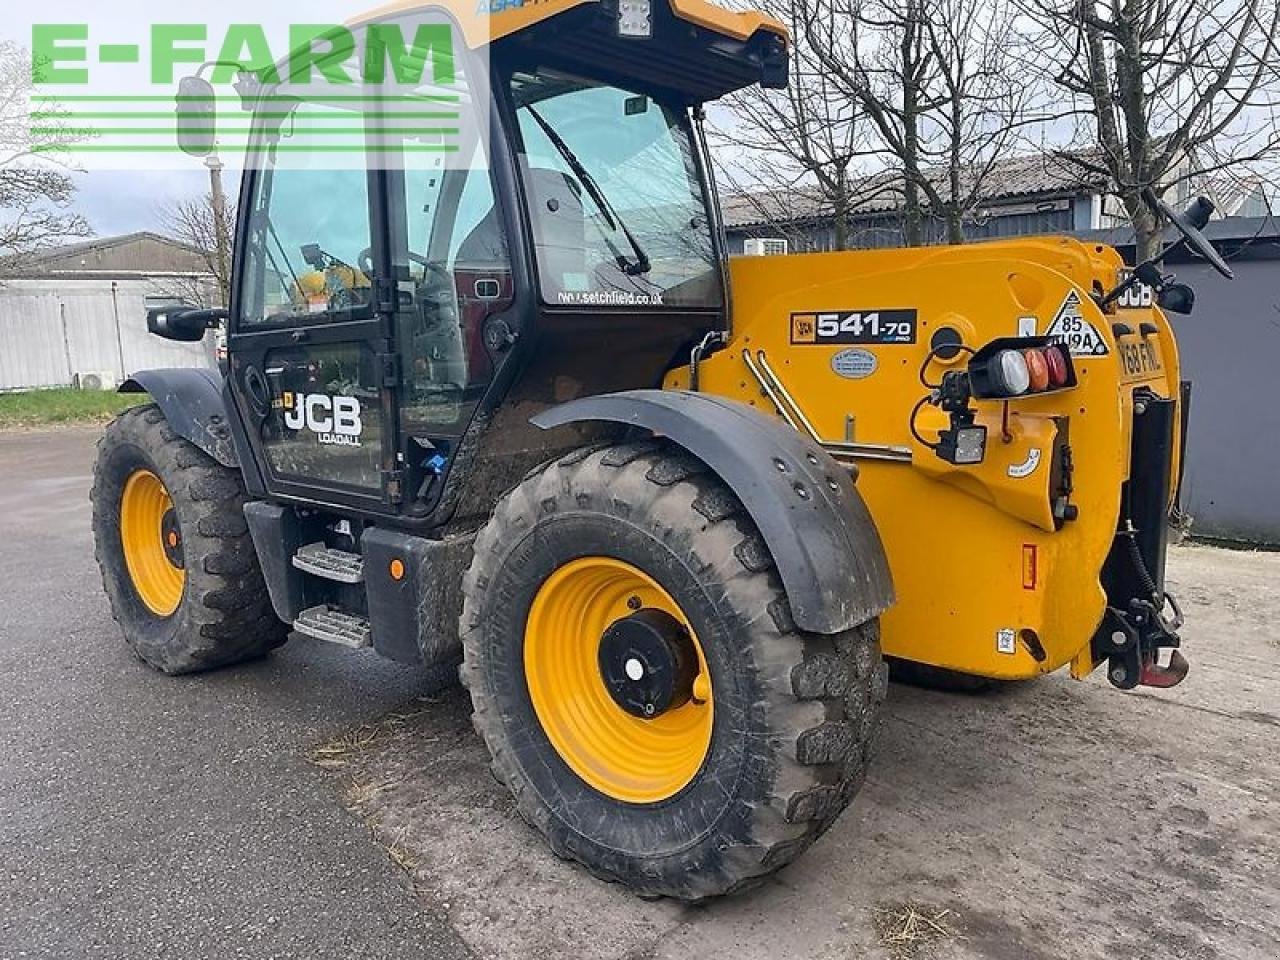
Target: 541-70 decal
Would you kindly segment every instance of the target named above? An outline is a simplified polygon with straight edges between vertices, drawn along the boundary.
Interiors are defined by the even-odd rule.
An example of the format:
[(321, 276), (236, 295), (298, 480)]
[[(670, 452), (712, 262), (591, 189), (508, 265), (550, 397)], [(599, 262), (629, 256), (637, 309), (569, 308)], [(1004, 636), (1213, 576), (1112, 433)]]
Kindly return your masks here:
[(913, 309), (888, 309), (881, 310), (841, 311), (797, 313), (791, 314), (790, 343), (797, 344), (835, 345), (858, 344), (882, 345), (887, 344), (909, 344), (917, 342), (917, 311)]

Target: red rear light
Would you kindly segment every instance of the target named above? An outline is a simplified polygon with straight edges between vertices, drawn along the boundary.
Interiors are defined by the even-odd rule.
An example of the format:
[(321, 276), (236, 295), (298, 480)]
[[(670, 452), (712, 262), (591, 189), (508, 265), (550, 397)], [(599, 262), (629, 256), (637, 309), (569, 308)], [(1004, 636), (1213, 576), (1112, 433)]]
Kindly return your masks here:
[(1065, 348), (1060, 345), (1054, 344), (1044, 348), (1042, 352), (1046, 361), (1049, 387), (1056, 389), (1065, 386), (1069, 381), (1069, 366), (1064, 352)]
[(1047, 359), (1043, 351), (1035, 348), (1030, 348), (1024, 351), (1024, 355), (1027, 365), (1029, 377), (1029, 391), (1034, 392), (1039, 392), (1048, 388), (1050, 381), (1050, 374)]

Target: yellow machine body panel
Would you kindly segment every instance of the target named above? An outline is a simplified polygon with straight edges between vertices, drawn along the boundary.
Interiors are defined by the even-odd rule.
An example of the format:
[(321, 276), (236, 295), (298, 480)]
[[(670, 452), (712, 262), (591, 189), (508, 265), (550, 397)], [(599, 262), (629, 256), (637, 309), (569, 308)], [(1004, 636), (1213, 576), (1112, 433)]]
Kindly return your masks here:
[[(469, 47), (475, 49), (515, 34), (573, 8), (590, 4), (598, 5), (601, 0), (488, 0), (395, 0), (360, 16), (353, 25), (390, 20), (430, 9), (446, 9), (456, 20)], [(669, 0), (670, 7), (677, 18), (735, 39), (744, 40), (763, 30), (787, 39), (787, 31), (780, 21), (761, 12), (728, 10), (704, 0)]]
[[(945, 247), (738, 258), (731, 261), (732, 331), (728, 346), (699, 363), (697, 387), (779, 414), (770, 392), (787, 396), (824, 444), (859, 467), (858, 485), (879, 528), (893, 575), (898, 602), (881, 620), (885, 654), (991, 678), (1025, 679), (1072, 663), (1075, 676), (1095, 668), (1089, 645), (1108, 601), (1099, 576), (1117, 533), (1123, 485), (1128, 477), (1135, 388), (1145, 387), (1166, 400), (1179, 397), (1178, 353), (1167, 319), (1154, 307), (1103, 313), (1088, 292), (1113, 286), (1123, 262), (1113, 250), (1062, 237)], [(997, 338), (1046, 334), (1087, 324), (1097, 355), (1073, 354), (1077, 387), (1008, 401), (976, 400), (977, 422), (989, 428), (985, 460), (969, 467), (949, 464), (911, 434), (912, 409), (929, 391), (920, 378), (936, 330), (950, 326), (974, 350)], [(858, 323), (850, 317), (899, 316), (916, 311), (911, 342), (877, 343), (824, 342), (823, 333)], [(917, 432), (930, 441), (948, 420), (938, 408), (925, 404), (916, 415)], [(1051, 505), (1064, 474), (1078, 517), (1057, 523)], [(949, 362), (931, 360), (924, 371), (931, 383), (968, 362), (963, 352)], [(689, 388), (691, 370), (682, 367), (668, 378), (668, 387)], [(1170, 490), (1178, 469), (1175, 444)]]

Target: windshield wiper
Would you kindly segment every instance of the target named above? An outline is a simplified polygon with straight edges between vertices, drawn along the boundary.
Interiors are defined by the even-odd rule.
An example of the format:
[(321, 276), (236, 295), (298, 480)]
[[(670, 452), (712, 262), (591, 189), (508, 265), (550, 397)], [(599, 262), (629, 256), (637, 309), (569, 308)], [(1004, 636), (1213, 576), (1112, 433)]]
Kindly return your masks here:
[(606, 237), (609, 246), (617, 261), (619, 269), (628, 276), (637, 276), (649, 273), (652, 267), (649, 257), (610, 202), (596, 181), (567, 144), (541, 115), (530, 105), (525, 105), (527, 110), (585, 188), (611, 230), (620, 231), (624, 235), (633, 251), (634, 259), (628, 258)]

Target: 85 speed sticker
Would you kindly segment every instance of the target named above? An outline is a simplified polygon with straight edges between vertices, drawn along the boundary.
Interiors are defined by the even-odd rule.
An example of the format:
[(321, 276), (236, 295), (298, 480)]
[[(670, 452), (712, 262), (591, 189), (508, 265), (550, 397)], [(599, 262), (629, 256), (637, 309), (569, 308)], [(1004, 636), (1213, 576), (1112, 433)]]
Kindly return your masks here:
[(874, 345), (915, 343), (917, 336), (917, 310), (892, 309), (888, 310), (813, 312), (791, 314), (790, 340), (792, 344), (841, 345), (864, 344)]
[(1073, 288), (1068, 293), (1046, 333), (1047, 336), (1067, 345), (1072, 356), (1103, 356), (1109, 353), (1106, 342), (1100, 333), (1083, 315), (1081, 297)]

